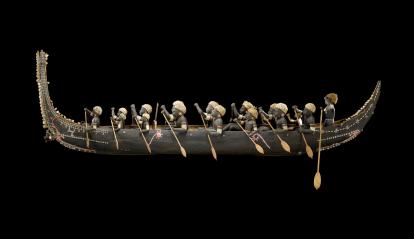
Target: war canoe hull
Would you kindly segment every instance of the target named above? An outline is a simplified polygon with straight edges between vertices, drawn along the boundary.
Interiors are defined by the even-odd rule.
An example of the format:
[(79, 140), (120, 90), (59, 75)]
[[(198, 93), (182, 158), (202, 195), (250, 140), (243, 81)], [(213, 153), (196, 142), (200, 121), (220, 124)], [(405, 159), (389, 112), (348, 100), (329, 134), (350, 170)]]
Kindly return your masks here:
[[(58, 141), (68, 148), (85, 152), (91, 152), (101, 154), (126, 155), (144, 155), (149, 154), (141, 135), (137, 129), (129, 129), (119, 130), (116, 134), (119, 148), (117, 149), (114, 135), (111, 127), (102, 127), (95, 132), (89, 133), (89, 148), (87, 148), (86, 141), (86, 132), (82, 129), (76, 129), (71, 126), (65, 125), (61, 126), (65, 128), (59, 130)], [(220, 135), (211, 135), (211, 141), (218, 155), (262, 155), (256, 151), (255, 146), (247, 136), (241, 131), (230, 131)], [(305, 147), (300, 134), (296, 131), (278, 134), (281, 138), (289, 143), (292, 153), (288, 153), (281, 148), (280, 142), (271, 131), (265, 131), (254, 137), (256, 143), (260, 145), (268, 156), (278, 156), (299, 155), (304, 153)], [(150, 146), (152, 154), (180, 154), (180, 149), (175, 138), (170, 130), (151, 130), (143, 134)], [(206, 131), (202, 128), (182, 133), (175, 132), (181, 144), (185, 149), (188, 155), (206, 155), (211, 154), (211, 147), (207, 138)], [(309, 142), (310, 146), (315, 149), (317, 146), (316, 141), (319, 136), (317, 132), (305, 136)]]
[[(37, 81), (39, 92), (39, 99), (43, 121), (43, 126), (47, 132), (47, 138), (57, 141), (67, 148), (84, 152), (101, 154), (124, 155), (145, 155), (149, 154), (142, 137), (137, 128), (128, 128), (119, 130), (116, 134), (118, 149), (112, 127), (104, 126), (92, 131), (88, 131), (88, 137), (86, 137), (86, 126), (67, 118), (54, 108), (52, 100), (50, 99), (46, 72), (47, 60), (47, 54), (40, 50), (37, 54)], [(322, 136), (322, 150), (331, 149), (352, 140), (362, 132), (364, 127), (374, 113), (377, 102), (380, 94), (381, 82), (378, 82), (371, 96), (366, 102), (355, 114), (345, 120), (337, 121), (334, 125), (324, 128)], [(263, 148), (265, 156), (285, 156), (306, 154), (304, 140), (297, 129), (278, 133), (280, 137), (290, 145), (290, 152), (286, 152), (281, 146), (280, 141), (271, 130), (260, 132), (253, 137), (254, 141)], [(211, 135), (212, 143), (218, 155), (262, 155), (257, 151), (255, 146), (243, 131), (228, 131), (220, 135)], [(161, 129), (151, 130), (143, 134), (150, 146), (152, 154), (164, 154), (168, 155), (181, 154), (180, 149), (171, 131), (160, 125)], [(198, 127), (192, 127), (187, 133), (175, 133), (188, 155), (206, 155), (211, 154), (211, 148), (204, 128)], [(317, 152), (319, 136), (319, 127), (314, 132), (304, 133), (307, 142), (314, 152)], [(89, 140), (89, 147), (86, 146)]]

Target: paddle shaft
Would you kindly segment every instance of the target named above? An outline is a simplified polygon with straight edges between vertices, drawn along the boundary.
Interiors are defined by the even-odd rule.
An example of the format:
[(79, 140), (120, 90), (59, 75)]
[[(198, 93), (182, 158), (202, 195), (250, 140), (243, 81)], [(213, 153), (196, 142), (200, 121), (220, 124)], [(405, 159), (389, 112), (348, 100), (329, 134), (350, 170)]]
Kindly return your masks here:
[[(208, 133), (207, 127), (206, 125), (202, 114), (200, 114), (204, 127), (206, 131), (209, 142), (211, 146), (213, 152), (214, 151), (215, 153), (215, 150), (211, 140), (209, 132)], [(214, 157), (214, 152), (213, 155)]]
[(276, 134), (275, 130), (271, 124), (268, 119), (267, 119), (263, 117), (263, 119), (265, 119), (265, 120), (271, 128), (273, 132), (281, 142), (283, 141), (278, 134)]
[(302, 137), (305, 143), (306, 147), (309, 147), (306, 139), (302, 131), (301, 133)]
[(322, 133), (322, 120), (323, 110), (321, 107), (320, 122), (320, 135), (319, 140), (318, 155), (317, 171), (318, 172), (319, 172), (320, 166), (320, 155), (321, 149)]
[[(295, 112), (295, 116), (297, 120), (299, 127), (303, 126), (302, 125), (302, 121), (299, 117), (298, 119), (298, 115), (296, 109), (294, 110)], [(306, 139), (304, 136), (303, 132), (300, 132), (305, 143), (306, 147), (309, 147)]]
[(119, 147), (117, 137), (115, 132), (113, 122), (111, 117), (110, 119), (112, 128), (116, 144), (117, 151), (118, 149), (119, 151)]
[(182, 145), (181, 145), (179, 140), (176, 135), (171, 125), (166, 117), (164, 113), (161, 114), (164, 116), (165, 120), (169, 126), (177, 142), (180, 147), (181, 149), (182, 147)]
[(207, 129), (207, 127), (204, 120), (203, 116), (200, 114), (204, 127), (207, 133), (208, 138), (211, 146), (213, 147), (212, 144), (209, 133)]
[(147, 142), (147, 141), (144, 135), (137, 119), (138, 118), (134, 118), (137, 124), (139, 130), (145, 143), (147, 149), (150, 154), (151, 154), (151, 150), (148, 143)]
[(233, 120), (234, 114), (232, 107), (230, 112), (231, 114), (231, 116), (229, 122), (230, 124)]
[(278, 138), (283, 149), (289, 153), (290, 153), (290, 147), (288, 143), (281, 139), (281, 138), (275, 131), (275, 130), (271, 124), (266, 118), (262, 116), (263, 120), (264, 118), (265, 120), (271, 128), (274, 135)]
[(294, 109), (295, 117), (297, 120), (299, 127), (302, 125), (302, 121), (299, 117), (298, 119), (298, 115), (296, 109)]
[(235, 121), (237, 124), (243, 131), (254, 145), (257, 145), (257, 143), (252, 140), (254, 139), (251, 139), (251, 138), (245, 130), (240, 124), (237, 120)]
[(275, 130), (269, 121), (269, 120), (264, 117), (262, 118), (265, 119), (265, 120), (269, 126), (270, 126), (273, 131)]
[(157, 127), (157, 119), (158, 109), (159, 103), (157, 102), (156, 106), (155, 117), (153, 123), (154, 121), (154, 129), (158, 128)]
[(88, 128), (87, 119), (87, 113), (85, 109), (84, 113), (85, 111), (85, 125), (86, 129), (85, 127), (86, 139), (86, 145), (88, 149), (89, 147), (89, 137), (87, 129)]

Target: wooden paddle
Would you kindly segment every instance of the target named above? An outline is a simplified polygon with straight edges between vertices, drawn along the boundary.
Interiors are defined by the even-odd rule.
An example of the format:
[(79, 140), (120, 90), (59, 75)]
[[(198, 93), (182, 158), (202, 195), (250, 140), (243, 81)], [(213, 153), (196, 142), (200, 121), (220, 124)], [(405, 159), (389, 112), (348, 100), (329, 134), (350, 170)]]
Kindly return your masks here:
[(282, 147), (286, 152), (290, 153), (290, 148), (289, 144), (282, 139), (280, 137), (275, 131), (275, 130), (269, 121), (264, 117), (262, 117), (267, 123), (271, 128), (275, 136), (277, 136), (277, 137), (280, 141)]
[(87, 121), (87, 114), (86, 110), (84, 110), (85, 114), (85, 125), (86, 141), (86, 147), (88, 148), (90, 147), (89, 142), (89, 137), (87, 129), (88, 128)]
[(110, 118), (111, 124), (115, 140), (116, 144), (117, 151), (118, 149), (119, 151), (119, 147), (117, 137), (115, 132), (113, 123), (112, 118), (111, 116)]
[(263, 149), (260, 145), (253, 141), (243, 127), (240, 125), (238, 121), (235, 121), (238, 125), (243, 131), (254, 145), (255, 145), (256, 149), (259, 153), (264, 154), (264, 150)]
[(149, 153), (150, 154), (151, 154), (151, 150), (149, 144), (148, 144), (146, 139), (142, 131), (141, 126), (140, 126), (138, 121), (136, 117), (134, 118), (137, 124), (139, 130), (145, 143), (147, 149)]
[(306, 146), (306, 152), (309, 158), (313, 159), (313, 151), (309, 145), (308, 144), (305, 137), (304, 136), (303, 132), (301, 132), (301, 134)]
[[(308, 144), (306, 139), (303, 133), (304, 132), (300, 132), (305, 143), (306, 147), (306, 152), (308, 156), (308, 157), (312, 159), (313, 157), (313, 152), (311, 148)], [(294, 108), (295, 110), (294, 109), (295, 113), (295, 116), (297, 120), (299, 127), (303, 126), (302, 125), (302, 122), (300, 118), (299, 119), (298, 115), (296, 111), (296, 108)]]
[(154, 130), (156, 130), (157, 126), (157, 121), (158, 107), (159, 106), (158, 101), (156, 105), (155, 117), (153, 121), (154, 125)]
[(217, 155), (214, 147), (213, 146), (210, 136), (209, 132), (207, 128), (203, 117), (201, 113), (200, 116), (201, 116), (204, 127), (207, 134), (208, 140), (210, 144), (211, 148), (211, 151), (214, 159), (217, 160)]
[(314, 186), (317, 191), (320, 188), (321, 184), (321, 175), (319, 171), (320, 169), (320, 154), (321, 150), (322, 132), (322, 120), (323, 108), (321, 108), (320, 121), (320, 135), (319, 139), (318, 156), (317, 171), (314, 177)]
[(180, 142), (175, 133), (173, 129), (168, 120), (163, 112), (162, 113), (163, 117), (164, 115), (165, 120), (169, 126), (179, 146), (181, 151), (181, 154), (185, 157), (186, 157), (186, 153), (185, 149), (181, 146)]

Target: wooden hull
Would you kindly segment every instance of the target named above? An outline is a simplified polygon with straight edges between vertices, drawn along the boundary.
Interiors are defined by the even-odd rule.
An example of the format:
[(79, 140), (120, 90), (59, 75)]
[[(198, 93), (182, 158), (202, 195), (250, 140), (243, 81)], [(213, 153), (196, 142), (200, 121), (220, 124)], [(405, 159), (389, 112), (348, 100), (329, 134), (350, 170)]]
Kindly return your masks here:
[[(111, 127), (103, 126), (94, 131), (89, 132), (89, 148), (87, 148), (85, 126), (67, 118), (61, 114), (55, 109), (49, 96), (46, 72), (47, 58), (46, 54), (42, 51), (37, 53), (37, 81), (39, 89), (39, 98), (43, 120), (43, 125), (47, 130), (49, 138), (57, 141), (66, 147), (78, 151), (102, 154), (127, 155), (147, 155), (148, 153), (143, 140), (137, 128), (127, 128), (116, 133), (119, 146), (117, 150), (113, 132)], [(360, 110), (349, 118), (337, 122), (332, 126), (324, 128), (322, 139), (322, 150), (334, 148), (353, 139), (362, 132), (364, 127), (374, 113), (375, 107), (380, 94), (381, 82), (378, 82), (371, 96)], [(306, 154), (304, 142), (300, 133), (296, 129), (277, 134), (290, 145), (291, 149), (290, 153), (283, 150), (278, 140), (272, 131), (261, 132), (255, 137), (257, 144), (261, 145), (265, 152), (264, 156), (282, 156)], [(212, 142), (218, 155), (262, 155), (257, 152), (254, 145), (242, 131), (228, 131), (220, 135), (211, 135)], [(188, 155), (207, 155), (212, 153), (204, 128), (193, 127), (186, 133), (177, 133), (177, 136)], [(144, 134), (151, 147), (152, 154), (180, 154), (180, 149), (171, 131), (162, 129), (152, 130)], [(308, 143), (314, 152), (316, 152), (319, 138), (319, 128), (315, 132), (304, 134)]]

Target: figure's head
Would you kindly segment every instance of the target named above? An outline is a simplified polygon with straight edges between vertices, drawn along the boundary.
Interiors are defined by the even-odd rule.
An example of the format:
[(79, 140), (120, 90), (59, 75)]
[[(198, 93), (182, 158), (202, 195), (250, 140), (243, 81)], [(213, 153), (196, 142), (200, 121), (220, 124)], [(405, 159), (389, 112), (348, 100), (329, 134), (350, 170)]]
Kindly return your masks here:
[(211, 114), (215, 106), (219, 105), (218, 103), (214, 101), (210, 101), (207, 106), (206, 108), (206, 112), (207, 114)]
[(126, 109), (122, 107), (123, 108), (119, 108), (118, 113), (118, 115), (123, 114), (123, 115), (127, 115), (127, 110)]
[(186, 113), (186, 107), (182, 101), (181, 101), (178, 100), (173, 103), (172, 112), (174, 116), (178, 116), (183, 115)]
[(282, 103), (276, 103), (278, 104), (273, 104), (269, 107), (274, 110), (273, 112), (276, 117), (280, 117), (284, 115), (288, 112), (288, 108), (286, 104)]
[(240, 113), (242, 114), (246, 113), (247, 110), (254, 107), (250, 102), (246, 101), (244, 101), (241, 108), (240, 109)]
[(100, 116), (102, 113), (102, 108), (99, 106), (95, 106), (93, 109), (94, 114), (98, 116)]
[(304, 111), (303, 109), (303, 114), (308, 116), (309, 115), (313, 114), (316, 110), (316, 108), (314, 104), (312, 103), (307, 103), (305, 106)]
[(140, 113), (140, 115), (144, 114), (145, 113), (151, 114), (152, 110), (152, 106), (148, 104), (146, 104), (142, 105), (142, 106), (139, 113)]
[(249, 120), (254, 120), (252, 119), (256, 120), (258, 117), (258, 110), (257, 112), (256, 108), (252, 107), (254, 108), (250, 108), (247, 110), (246, 117)]
[(214, 118), (223, 117), (225, 114), (226, 110), (223, 106), (219, 105), (216, 105), (213, 110), (212, 113), (211, 113)]
[(277, 107), (277, 103), (272, 103), (274, 104), (271, 104), (269, 109), (268, 114), (276, 115)]
[(338, 97), (336, 93), (330, 93), (328, 94), (324, 97), (325, 101), (326, 106), (327, 105), (332, 104), (336, 104), (338, 100)]

